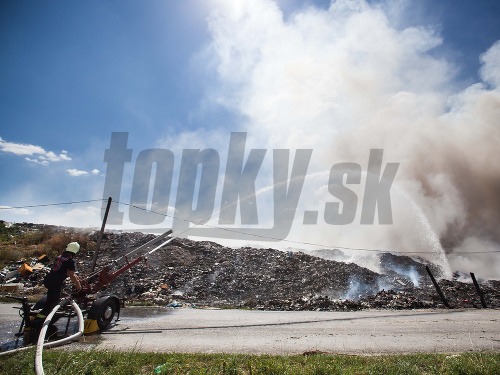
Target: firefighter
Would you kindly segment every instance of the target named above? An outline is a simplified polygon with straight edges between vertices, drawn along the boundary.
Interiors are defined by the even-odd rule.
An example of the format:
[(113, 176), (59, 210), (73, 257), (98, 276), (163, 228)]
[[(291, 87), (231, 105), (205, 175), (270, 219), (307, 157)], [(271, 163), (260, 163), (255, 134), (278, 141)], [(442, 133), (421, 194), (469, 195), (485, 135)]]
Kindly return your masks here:
[(44, 279), (44, 285), (47, 289), (47, 296), (45, 305), (41, 311), (36, 316), (33, 322), (33, 328), (39, 332), (46, 317), (60, 301), (62, 288), (67, 277), (69, 277), (73, 283), (78, 292), (81, 288), (80, 282), (75, 273), (76, 267), (73, 257), (78, 253), (80, 246), (78, 242), (70, 242), (67, 246), (64, 252), (58, 256), (51, 269)]

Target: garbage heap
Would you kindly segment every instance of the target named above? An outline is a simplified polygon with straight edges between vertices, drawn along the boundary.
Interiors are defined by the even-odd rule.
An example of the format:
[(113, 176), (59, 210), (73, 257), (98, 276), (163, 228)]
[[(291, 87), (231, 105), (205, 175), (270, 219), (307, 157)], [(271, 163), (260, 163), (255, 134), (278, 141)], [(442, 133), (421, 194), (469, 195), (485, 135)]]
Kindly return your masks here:
[[(285, 252), (272, 249), (241, 248), (232, 249), (213, 242), (175, 239), (168, 246), (153, 253), (147, 261), (137, 264), (102, 291), (112, 293), (138, 304), (151, 304), (176, 307), (189, 306), (239, 307), (272, 310), (310, 310), (343, 311), (373, 308), (410, 309), (443, 307), (443, 302), (439, 297), (425, 270), (425, 264), (417, 259), (385, 253), (369, 255), (378, 258), (381, 272), (377, 273), (355, 264), (337, 260), (345, 255), (337, 249), (307, 253), (296, 251)], [(140, 254), (129, 253), (134, 249), (155, 237), (151, 234), (112, 232), (106, 232), (102, 240), (96, 270), (127, 254), (131, 260)], [(481, 307), (481, 302), (472, 283), (440, 279), (439, 284), (451, 308)], [(50, 263), (39, 268), (26, 278), (21, 276), (9, 282), (24, 286), (22, 293), (27, 294), (43, 291), (42, 281), (45, 274), (50, 271)], [(488, 307), (500, 308), (500, 281), (479, 280)], [(81, 278), (89, 273), (94, 252), (84, 249), (77, 257)], [(0, 272), (0, 283), (4, 283), (6, 274), (20, 267), (20, 263), (16, 263)], [(440, 276), (439, 266), (429, 265), (436, 278)], [(91, 241), (97, 241), (98, 232), (88, 232)]]
[[(136, 302), (175, 306), (195, 305), (221, 307), (240, 307), (271, 310), (356, 310), (370, 308), (409, 309), (443, 307), (443, 302), (439, 297), (425, 269), (424, 263), (406, 256), (399, 256), (388, 253), (370, 255), (379, 257), (381, 274), (355, 264), (326, 259), (302, 252), (285, 252), (272, 249), (259, 249), (247, 247), (234, 250), (213, 242), (203, 241), (199, 242), (186, 239), (175, 239), (165, 248), (157, 251), (146, 263), (142, 263), (132, 269), (111, 286), (110, 290)], [(480, 307), (481, 303), (472, 283), (441, 279), (439, 283), (451, 307)], [(107, 234), (103, 240), (102, 263), (110, 253), (115, 258), (150, 240), (152, 235), (145, 236), (139, 233)], [(500, 282), (482, 280), (481, 287), (488, 307), (500, 307)], [(440, 268), (435, 265), (428, 265), (437, 278), (442, 274)], [(338, 255), (342, 255), (340, 250), (332, 250)]]

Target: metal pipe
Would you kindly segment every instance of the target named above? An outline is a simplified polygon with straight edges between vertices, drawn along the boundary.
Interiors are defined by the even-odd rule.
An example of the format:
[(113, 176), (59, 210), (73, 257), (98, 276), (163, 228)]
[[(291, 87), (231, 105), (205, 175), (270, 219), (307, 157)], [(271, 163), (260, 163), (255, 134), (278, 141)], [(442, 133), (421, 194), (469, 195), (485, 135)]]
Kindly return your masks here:
[(171, 230), (169, 230), (154, 238), (148, 242), (134, 249), (128, 253), (116, 259), (115, 262), (119, 262), (121, 259), (131, 255), (132, 254), (138, 252), (142, 250), (148, 250), (148, 248), (155, 245), (159, 242), (166, 238), (170, 239), (163, 243), (160, 247), (174, 239), (175, 237), (170, 238), (168, 237), (174, 232)]
[(163, 247), (165, 245), (169, 243), (175, 239), (175, 237), (173, 237), (171, 238), (166, 241), (162, 243), (158, 246), (153, 249), (146, 254), (150, 255), (155, 252), (159, 249)]

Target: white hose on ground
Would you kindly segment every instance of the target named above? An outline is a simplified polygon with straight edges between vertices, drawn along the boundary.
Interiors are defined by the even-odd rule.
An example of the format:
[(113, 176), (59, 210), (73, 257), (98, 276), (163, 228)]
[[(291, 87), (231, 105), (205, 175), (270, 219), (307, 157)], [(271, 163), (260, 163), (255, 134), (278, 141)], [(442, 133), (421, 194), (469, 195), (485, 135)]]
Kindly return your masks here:
[(30, 346), (24, 347), (22, 347), (11, 350), (0, 352), (0, 356), (7, 355), (23, 351), (33, 348)]
[(51, 342), (44, 343), (45, 339), (45, 335), (52, 318), (62, 305), (63, 306), (69, 302), (65, 300), (60, 303), (54, 307), (50, 314), (46, 317), (39, 335), (36, 349), (35, 362), (35, 371), (36, 375), (44, 375), (43, 365), (42, 360), (42, 355), (43, 347), (52, 347), (64, 344), (77, 338), (83, 334), (84, 328), (84, 322), (83, 315), (81, 310), (75, 301), (71, 300), (71, 304), (76, 313), (78, 317), (79, 326), (78, 331), (74, 334), (63, 339)]
[[(43, 344), (43, 348), (48, 348), (63, 344), (67, 342), (68, 341), (80, 336), (82, 334), (77, 332), (75, 335), (55, 341), (51, 342), (47, 342)], [(4, 355), (7, 355), (27, 350), (32, 349), (33, 346), (29, 345), (31, 346), (26, 346), (18, 348), (11, 350), (0, 352), (0, 357)], [(78, 306), (77, 314), (79, 317), (79, 331), (83, 331), (84, 324), (83, 315), (80, 310)], [(80, 318), (80, 314), (82, 314), (81, 320)]]

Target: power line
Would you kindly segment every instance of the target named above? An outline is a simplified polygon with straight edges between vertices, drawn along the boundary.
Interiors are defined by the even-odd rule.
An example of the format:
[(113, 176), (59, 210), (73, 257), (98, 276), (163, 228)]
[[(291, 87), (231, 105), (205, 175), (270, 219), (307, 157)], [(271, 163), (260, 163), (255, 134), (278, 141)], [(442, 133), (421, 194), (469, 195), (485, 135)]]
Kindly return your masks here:
[(85, 203), (104, 201), (106, 199), (96, 199), (92, 200), (84, 200), (80, 201), (64, 202), (56, 203), (40, 204), (36, 205), (18, 206), (0, 206), (0, 210), (18, 209), (29, 208), (34, 208), (52, 206), (67, 205)]

